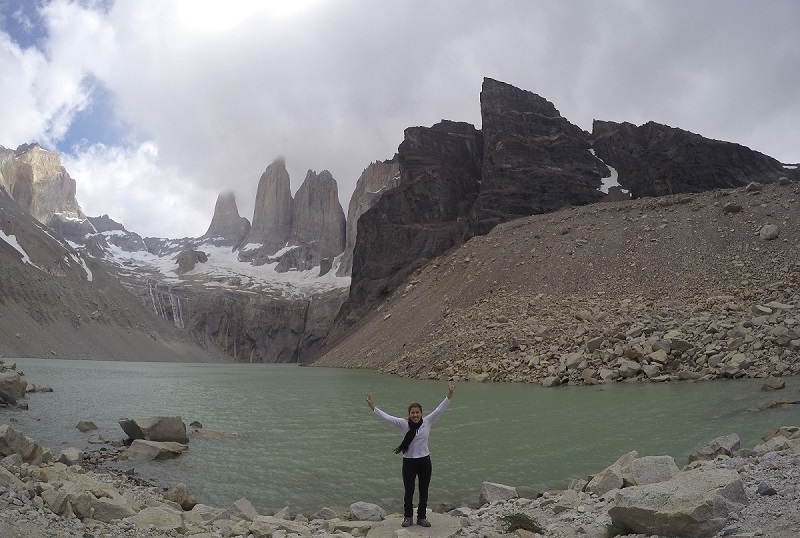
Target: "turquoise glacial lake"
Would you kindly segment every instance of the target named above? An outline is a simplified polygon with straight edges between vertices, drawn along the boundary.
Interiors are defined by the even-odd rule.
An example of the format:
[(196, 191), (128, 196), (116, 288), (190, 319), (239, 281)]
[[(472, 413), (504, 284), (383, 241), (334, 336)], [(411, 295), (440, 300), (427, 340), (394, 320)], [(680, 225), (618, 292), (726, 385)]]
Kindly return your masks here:
[[(108, 362), (43, 359), (16, 359), (18, 367), (32, 383), (51, 385), (55, 391), (28, 395), (29, 410), (0, 409), (0, 424), (9, 423), (57, 453), (65, 447), (98, 448), (74, 427), (81, 419), (96, 422), (104, 439), (122, 439), (119, 418), (158, 415), (181, 416), (186, 424), (198, 420), (205, 428), (235, 434), (221, 439), (191, 438), (189, 451), (177, 459), (163, 462), (122, 464), (167, 488), (184, 481), (200, 503), (223, 507), (244, 496), (263, 514), (285, 507), (309, 515), (324, 506), (343, 508), (358, 500), (376, 503), (393, 512), (402, 506), (401, 457), (392, 452), (401, 439), (399, 432), (372, 415), (364, 400), (371, 391), (379, 408), (402, 417), (411, 401), (420, 401), (425, 412), (432, 411), (446, 395), (447, 383), (405, 379), (363, 370), (313, 368), (281, 364), (196, 364)], [(641, 455), (672, 455), (681, 467), (689, 453), (717, 436), (736, 432), (745, 448), (754, 446), (768, 427), (800, 424), (800, 405), (757, 411), (759, 407), (777, 399), (800, 397), (800, 378), (786, 378), (787, 388), (778, 392), (762, 392), (760, 380), (715, 381), (702, 383), (632, 384), (550, 388), (523, 384), (456, 384), (454, 400), (433, 428), (430, 444), (434, 471), (429, 503), (432, 509), (477, 502), (483, 480), (516, 486), (527, 497), (545, 489), (564, 489), (571, 480), (601, 470), (625, 452), (635, 449)]]

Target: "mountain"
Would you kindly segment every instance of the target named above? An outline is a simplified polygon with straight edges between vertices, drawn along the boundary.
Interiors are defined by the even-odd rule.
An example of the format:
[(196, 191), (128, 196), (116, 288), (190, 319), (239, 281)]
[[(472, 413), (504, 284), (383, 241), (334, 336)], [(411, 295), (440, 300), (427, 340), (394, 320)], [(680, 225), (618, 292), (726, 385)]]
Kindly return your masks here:
[(0, 184), (19, 206), (41, 223), (48, 225), (55, 219), (81, 219), (86, 218), (75, 198), (76, 190), (76, 183), (62, 166), (58, 154), (46, 150), (35, 144), (20, 145), (15, 151), (0, 146)]
[[(289, 195), (288, 216), (292, 225), (287, 228), (284, 219), (269, 220), (268, 213), (288, 200), (272, 195), (288, 187), (284, 161), (280, 160), (271, 164), (261, 178), (257, 198), (263, 204), (255, 209), (260, 225), (255, 234), (246, 219), (239, 216), (234, 195), (228, 191), (219, 194), (208, 231), (202, 237), (177, 239), (143, 238), (107, 216), (68, 220), (58, 225), (57, 230), (77, 251), (98, 261), (134, 296), (156, 314), (206, 347), (220, 349), (235, 360), (251, 362), (298, 362), (319, 348), (346, 294), (349, 279), (321, 269), (325, 258), (329, 269), (344, 247), (344, 215), (338, 200), (336, 182), (329, 173), (310, 174), (294, 202)], [(245, 242), (256, 238), (265, 242), (256, 244)], [(269, 226), (284, 227), (277, 231)]]
[(352, 279), (349, 295), (338, 316), (329, 338), (330, 346), (345, 338), (353, 325), (408, 281), (412, 274), (446, 252), (463, 244), (471, 237), (485, 235), (500, 223), (604, 200), (610, 201), (628, 197), (685, 193), (756, 182), (773, 183), (782, 176), (797, 175), (797, 170), (740, 145), (710, 140), (688, 132), (651, 123), (639, 128), (610, 122), (596, 122), (590, 134), (564, 119), (552, 103), (534, 93), (485, 77), (480, 97), (482, 130), (465, 123), (444, 120), (431, 127), (409, 127), (395, 157), (400, 171), (399, 185), (386, 192), (358, 220), (358, 236), (353, 252)]
[(361, 216), (375, 204), (385, 192), (392, 189), (398, 185), (400, 177), (398, 163), (392, 159), (387, 161), (376, 161), (367, 166), (358, 179), (348, 207), (345, 248), (337, 272), (337, 276), (350, 276), (352, 269), (353, 252), (357, 236), (357, 224)]
[(54, 236), (53, 232), (34, 218), (14, 201), (3, 186), (0, 190), (0, 323), (0, 357), (82, 358), (112, 360), (215, 361), (227, 360), (226, 356), (213, 346), (201, 348), (191, 336), (155, 314), (122, 286), (116, 277), (107, 272), (102, 262), (84, 253), (80, 253)]
[(273, 254), (285, 246), (291, 230), (292, 216), (292, 198), (290, 188), (290, 178), (285, 166), (285, 161), (282, 157), (270, 164), (259, 179), (252, 225), (246, 239), (246, 243), (261, 245), (266, 253)]
[(721, 188), (730, 188), (747, 185), (751, 181), (771, 183), (786, 175), (787, 171), (779, 161), (739, 144), (709, 139), (687, 131), (652, 122), (639, 126), (628, 123), (618, 123), (607, 121), (594, 121), (591, 139), (591, 144), (597, 156), (617, 171), (619, 184), (628, 190), (635, 197), (701, 192)]
[(225, 246), (238, 247), (244, 240), (247, 236), (250, 230), (250, 222), (245, 218), (240, 216), (237, 207), (234, 193), (230, 191), (226, 191), (219, 194), (216, 202), (213, 216), (208, 229), (201, 239), (213, 239), (217, 245)]
[[(761, 342), (758, 352), (775, 347), (778, 364), (791, 353), (797, 324), (772, 303), (796, 305), (792, 285), (796, 271), (792, 261), (797, 243), (792, 223), (800, 171), (745, 147), (652, 123), (639, 126), (596, 121), (591, 134), (568, 122), (546, 98), (485, 78), (480, 97), (482, 128), (446, 119), (430, 127), (408, 127), (393, 159), (373, 162), (362, 173), (344, 219), (335, 178), (327, 171), (309, 171), (293, 199), (284, 160), (272, 162), (259, 180), (252, 226), (239, 213), (232, 193), (220, 193), (207, 233), (198, 238), (144, 238), (107, 216), (85, 217), (75, 199), (75, 182), (62, 167), (58, 155), (28, 144), (14, 151), (0, 148), (1, 225), (0, 353), (126, 359), (145, 357), (218, 359), (221, 352), (239, 362), (293, 362), (376, 367), (397, 373), (427, 377), (479, 375), (494, 379), (539, 381), (544, 373), (560, 382), (577, 382), (572, 367), (562, 371), (562, 348), (606, 368), (615, 361), (647, 355), (652, 332), (675, 333), (698, 349), (707, 330), (730, 338), (691, 356), (693, 369), (703, 360), (717, 364), (722, 347), (736, 348), (739, 324), (756, 324), (732, 314), (750, 308), (760, 324), (776, 334), (747, 333)], [(734, 287), (724, 311), (690, 302), (708, 292), (706, 302), (717, 306), (732, 278), (748, 284)], [(674, 318), (682, 308), (704, 320), (723, 319), (717, 326)], [(663, 369), (683, 364), (674, 353)], [(615, 320), (612, 328), (595, 324), (607, 318)], [(634, 332), (632, 344), (620, 335)]]

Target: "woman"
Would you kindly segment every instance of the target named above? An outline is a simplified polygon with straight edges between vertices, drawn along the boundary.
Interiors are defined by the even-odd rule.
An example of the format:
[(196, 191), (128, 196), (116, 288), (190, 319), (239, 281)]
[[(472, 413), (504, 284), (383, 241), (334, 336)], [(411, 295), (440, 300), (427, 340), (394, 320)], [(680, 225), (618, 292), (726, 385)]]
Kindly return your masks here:
[(411, 403), (408, 408), (408, 418), (401, 418), (389, 415), (375, 406), (371, 394), (367, 394), (367, 404), (376, 415), (388, 423), (400, 429), (404, 435), (403, 442), (395, 449), (395, 453), (403, 452), (402, 474), (405, 492), (404, 497), (404, 518), (402, 524), (404, 528), (412, 525), (413, 507), (413, 499), (416, 478), (419, 477), (419, 501), (417, 513), (417, 524), (423, 527), (431, 527), (430, 523), (426, 517), (428, 491), (432, 473), (432, 468), (428, 443), (431, 425), (447, 407), (453, 395), (454, 385), (448, 381), (448, 395), (433, 412), (426, 416), (422, 417), (422, 406), (418, 403)]

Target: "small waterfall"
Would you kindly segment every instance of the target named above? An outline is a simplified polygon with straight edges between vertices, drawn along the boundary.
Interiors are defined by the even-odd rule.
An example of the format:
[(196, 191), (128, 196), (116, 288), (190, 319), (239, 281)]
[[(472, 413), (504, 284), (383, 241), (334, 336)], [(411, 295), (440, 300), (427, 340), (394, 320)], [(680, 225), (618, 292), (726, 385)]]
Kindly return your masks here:
[(185, 329), (185, 325), (183, 317), (181, 298), (173, 291), (171, 286), (167, 288), (166, 292), (169, 302), (168, 306), (162, 299), (162, 292), (158, 288), (158, 284), (155, 280), (147, 279), (148, 291), (154, 311), (156, 314), (165, 319), (170, 320), (180, 329)]
[(172, 308), (173, 320), (176, 326), (180, 329), (185, 329), (184, 321), (183, 318), (182, 307), (180, 299), (172, 290), (171, 286), (168, 291), (170, 302)]

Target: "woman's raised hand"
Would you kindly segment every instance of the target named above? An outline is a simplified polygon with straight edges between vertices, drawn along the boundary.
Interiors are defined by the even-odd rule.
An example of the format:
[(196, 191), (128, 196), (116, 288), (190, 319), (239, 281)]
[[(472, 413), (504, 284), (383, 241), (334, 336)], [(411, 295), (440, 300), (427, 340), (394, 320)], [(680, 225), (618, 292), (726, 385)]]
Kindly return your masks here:
[(367, 403), (370, 408), (370, 409), (374, 411), (375, 407), (375, 406), (373, 402), (372, 395), (369, 393), (368, 392), (366, 399)]
[(448, 381), (448, 399), (452, 399), (454, 391), (454, 387), (453, 383)]

